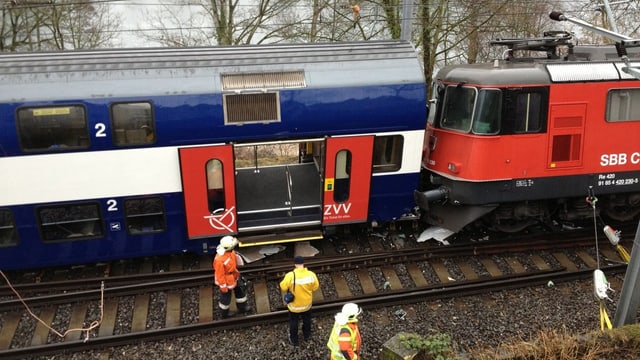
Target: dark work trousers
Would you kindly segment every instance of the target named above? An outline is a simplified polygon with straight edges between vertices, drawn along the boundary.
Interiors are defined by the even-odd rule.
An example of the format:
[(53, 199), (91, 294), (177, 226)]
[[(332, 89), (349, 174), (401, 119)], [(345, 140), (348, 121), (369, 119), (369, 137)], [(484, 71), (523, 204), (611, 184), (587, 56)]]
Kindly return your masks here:
[(231, 301), (231, 292), (233, 291), (239, 308), (245, 304), (247, 300), (246, 296), (242, 288), (237, 286), (233, 289), (229, 290), (225, 293), (220, 291), (219, 307), (224, 310), (229, 309)]
[(289, 311), (289, 320), (290, 322), (289, 327), (289, 331), (290, 339), (292, 343), (297, 344), (299, 340), (298, 332), (299, 320), (302, 319), (302, 328), (304, 339), (307, 340), (311, 337), (311, 309), (305, 312), (297, 313)]

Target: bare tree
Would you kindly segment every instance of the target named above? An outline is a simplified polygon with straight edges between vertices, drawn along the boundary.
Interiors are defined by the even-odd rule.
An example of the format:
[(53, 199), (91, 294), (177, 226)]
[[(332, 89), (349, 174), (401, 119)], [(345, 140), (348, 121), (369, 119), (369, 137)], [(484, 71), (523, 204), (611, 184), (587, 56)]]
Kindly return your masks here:
[(39, 12), (33, 10), (32, 5), (21, 5), (14, 1), (3, 1), (1, 11), (2, 16), (0, 20), (0, 51), (7, 52), (11, 52), (23, 50), (32, 50), (39, 49), (42, 43), (49, 41), (50, 37), (41, 37), (39, 31), (44, 25), (44, 20)]
[(51, 28), (57, 47), (60, 49), (70, 48), (75, 49), (86, 49), (106, 47), (111, 47), (120, 27), (120, 19), (118, 15), (111, 12), (110, 7), (106, 4), (101, 2), (70, 0), (66, 0), (66, 4), (58, 5), (60, 12), (60, 16), (52, 19)]
[(148, 15), (151, 19), (151, 26), (158, 31), (143, 35), (147, 40), (155, 41), (168, 46), (223, 45), (255, 44), (282, 40), (279, 34), (286, 33), (292, 24), (278, 21), (296, 12), (297, 0), (252, 0), (248, 1), (228, 0), (179, 0), (163, 2), (161, 11)]
[(108, 6), (90, 1), (76, 0), (60, 0), (55, 2), (43, 1), (31, 1), (27, 2), (16, 0), (2, 2), (2, 19), (0, 19), (0, 51), (32, 51), (56, 49), (60, 50), (69, 49), (104, 47), (111, 45), (111, 40), (116, 36), (119, 25), (119, 18), (109, 12)]

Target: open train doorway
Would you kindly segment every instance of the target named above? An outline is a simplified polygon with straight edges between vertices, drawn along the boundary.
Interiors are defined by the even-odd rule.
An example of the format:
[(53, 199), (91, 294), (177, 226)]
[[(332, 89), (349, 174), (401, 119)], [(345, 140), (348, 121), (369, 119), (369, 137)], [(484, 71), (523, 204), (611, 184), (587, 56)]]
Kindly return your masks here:
[[(239, 233), (259, 233), (263, 232), (276, 233), (295, 228), (320, 228), (322, 220), (322, 171), (323, 167), (322, 148), (325, 141), (321, 140), (242, 144), (234, 144), (235, 178)], [(318, 156), (313, 156), (315, 147)]]
[(367, 222), (372, 163), (373, 135), (366, 135), (285, 141), (235, 144), (185, 148), (180, 149), (180, 157), (189, 239), (213, 236), (237, 235), (241, 246), (247, 246), (321, 239), (324, 227), (345, 224)]

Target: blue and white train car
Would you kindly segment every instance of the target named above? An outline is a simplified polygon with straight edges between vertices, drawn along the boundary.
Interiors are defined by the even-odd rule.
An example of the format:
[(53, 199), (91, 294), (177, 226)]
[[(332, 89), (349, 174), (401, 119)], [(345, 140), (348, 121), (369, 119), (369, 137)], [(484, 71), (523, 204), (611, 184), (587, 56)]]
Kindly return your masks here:
[(323, 231), (336, 225), (395, 221), (411, 215), (414, 206), (413, 193), (418, 184), (426, 119), (426, 88), (422, 69), (415, 50), (409, 42), (377, 41), (372, 42), (220, 47), (179, 49), (136, 49), (0, 54), (0, 266), (2, 270), (82, 263), (182, 252), (210, 252), (222, 235), (237, 235), (242, 246), (323, 238)]

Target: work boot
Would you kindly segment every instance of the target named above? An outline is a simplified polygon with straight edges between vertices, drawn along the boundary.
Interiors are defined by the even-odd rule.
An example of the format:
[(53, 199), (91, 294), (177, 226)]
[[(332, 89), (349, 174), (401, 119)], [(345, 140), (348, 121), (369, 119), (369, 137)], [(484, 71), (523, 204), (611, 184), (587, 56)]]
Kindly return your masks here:
[(246, 303), (237, 303), (238, 313), (248, 313), (251, 311), (251, 307)]
[(228, 309), (223, 309), (222, 312), (222, 318), (225, 319), (231, 317), (233, 317), (235, 314), (235, 312)]

